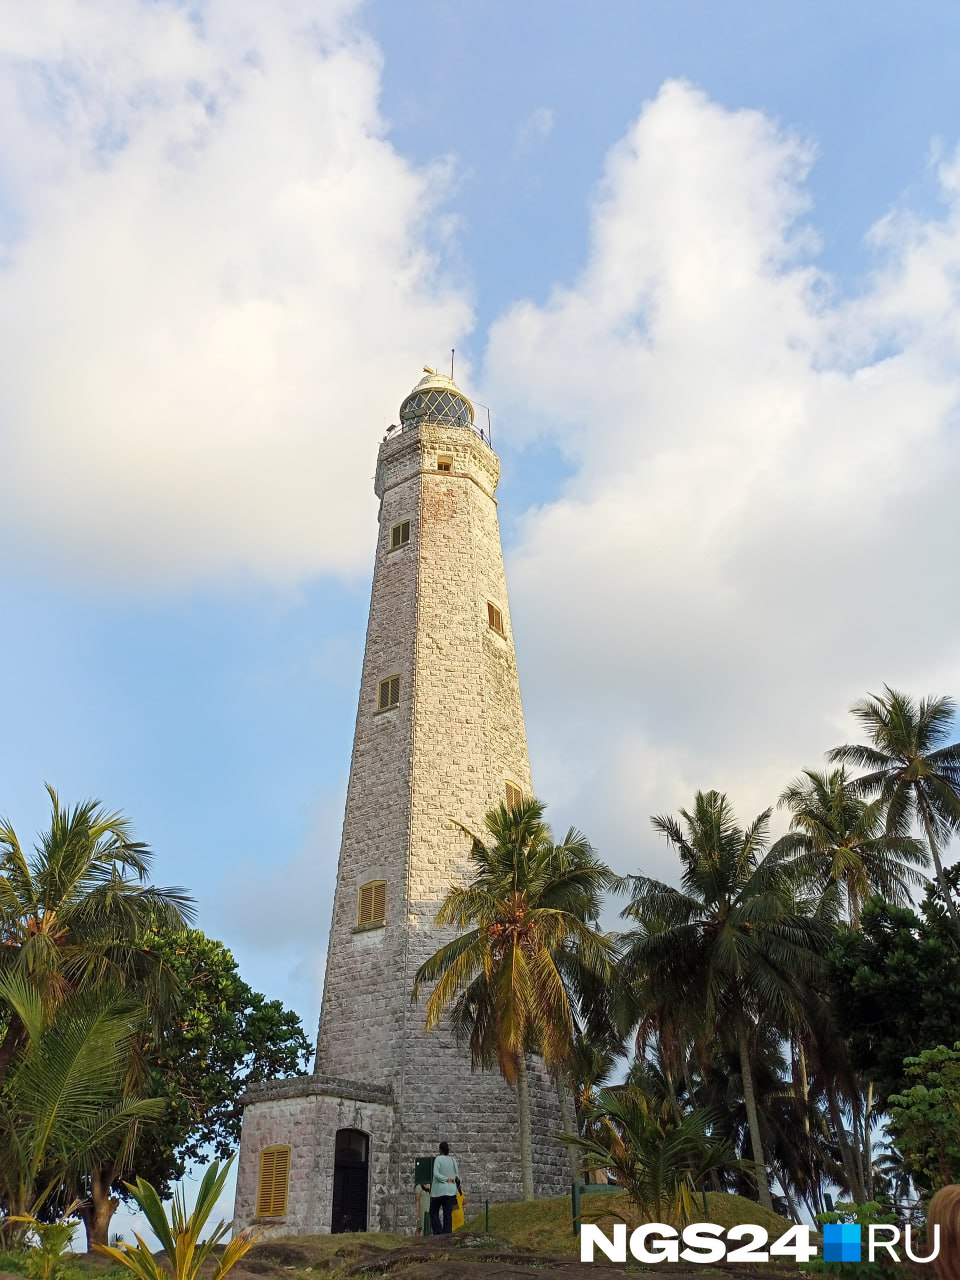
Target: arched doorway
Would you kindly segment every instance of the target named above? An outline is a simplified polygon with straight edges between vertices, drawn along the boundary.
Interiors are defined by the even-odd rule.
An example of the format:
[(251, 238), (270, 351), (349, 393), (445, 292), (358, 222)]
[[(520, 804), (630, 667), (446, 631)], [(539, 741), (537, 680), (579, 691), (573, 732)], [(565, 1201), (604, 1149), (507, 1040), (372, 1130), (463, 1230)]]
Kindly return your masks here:
[(334, 1175), (331, 1227), (331, 1233), (367, 1231), (369, 1137), (360, 1130), (350, 1128), (337, 1130), (335, 1141)]

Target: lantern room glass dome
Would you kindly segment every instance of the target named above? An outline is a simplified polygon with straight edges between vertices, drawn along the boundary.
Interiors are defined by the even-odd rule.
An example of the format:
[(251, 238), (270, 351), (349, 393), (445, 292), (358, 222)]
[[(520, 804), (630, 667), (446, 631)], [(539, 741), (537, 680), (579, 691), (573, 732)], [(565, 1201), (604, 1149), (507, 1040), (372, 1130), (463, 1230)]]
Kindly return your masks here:
[(424, 376), (403, 402), (400, 409), (400, 422), (404, 429), (427, 423), (474, 428), (474, 409), (472, 404), (463, 394), (452, 379), (427, 368)]

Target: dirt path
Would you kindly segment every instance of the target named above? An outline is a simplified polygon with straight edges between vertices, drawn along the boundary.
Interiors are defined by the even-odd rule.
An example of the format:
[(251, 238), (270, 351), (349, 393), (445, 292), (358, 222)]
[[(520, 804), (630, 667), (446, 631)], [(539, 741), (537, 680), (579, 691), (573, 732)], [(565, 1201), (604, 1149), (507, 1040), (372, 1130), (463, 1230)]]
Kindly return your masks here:
[(665, 1264), (643, 1269), (636, 1264), (615, 1264), (606, 1259), (586, 1264), (575, 1258), (552, 1257), (524, 1252), (492, 1237), (458, 1233), (451, 1237), (413, 1239), (397, 1248), (385, 1249), (372, 1244), (352, 1243), (339, 1254), (310, 1257), (310, 1244), (300, 1241), (284, 1250), (275, 1241), (264, 1247), (270, 1258), (258, 1259), (256, 1248), (233, 1273), (234, 1280), (302, 1280), (306, 1270), (322, 1277), (324, 1273), (345, 1280), (374, 1280), (377, 1276), (400, 1280), (536, 1280), (537, 1276), (551, 1275), (567, 1280), (625, 1277), (656, 1274), (667, 1280), (706, 1280), (720, 1276), (734, 1280), (758, 1280), (762, 1277), (780, 1277), (784, 1280), (796, 1280), (796, 1269), (772, 1266), (746, 1267), (721, 1264), (707, 1268)]

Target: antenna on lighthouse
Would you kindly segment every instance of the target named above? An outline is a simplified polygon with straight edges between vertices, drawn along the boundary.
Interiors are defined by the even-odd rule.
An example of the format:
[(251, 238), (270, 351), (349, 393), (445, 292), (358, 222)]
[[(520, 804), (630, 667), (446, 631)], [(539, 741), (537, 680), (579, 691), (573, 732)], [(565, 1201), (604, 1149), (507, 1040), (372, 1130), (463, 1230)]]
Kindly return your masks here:
[(454, 379), (454, 365), (455, 349), (451, 349), (451, 372), (450, 376), (452, 382)]

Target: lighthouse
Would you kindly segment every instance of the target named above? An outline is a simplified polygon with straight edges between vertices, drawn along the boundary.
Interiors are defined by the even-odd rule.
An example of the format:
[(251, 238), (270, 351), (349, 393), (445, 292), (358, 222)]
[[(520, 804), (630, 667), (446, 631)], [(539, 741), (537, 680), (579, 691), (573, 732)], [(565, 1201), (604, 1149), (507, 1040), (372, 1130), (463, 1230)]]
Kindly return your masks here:
[[(374, 483), (380, 506), (371, 598), (313, 1075), (258, 1085), (245, 1100), (236, 1205), (237, 1223), (259, 1223), (275, 1234), (409, 1228), (413, 1223), (414, 1162), (448, 1140), (473, 1204), (519, 1198), (521, 1193), (517, 1099), (498, 1073), (471, 1071), (469, 1051), (445, 1024), (426, 1033), (424, 1003), (411, 1004), (414, 976), (419, 966), (453, 935), (434, 921), (447, 890), (469, 879), (470, 830), (479, 833), (488, 810), (531, 793), (532, 784), (495, 497), (501, 467), (488, 435), (476, 422), (474, 406), (452, 379), (427, 368), (380, 445)], [(529, 1061), (536, 1195), (560, 1194), (569, 1180), (556, 1087), (537, 1059)]]

